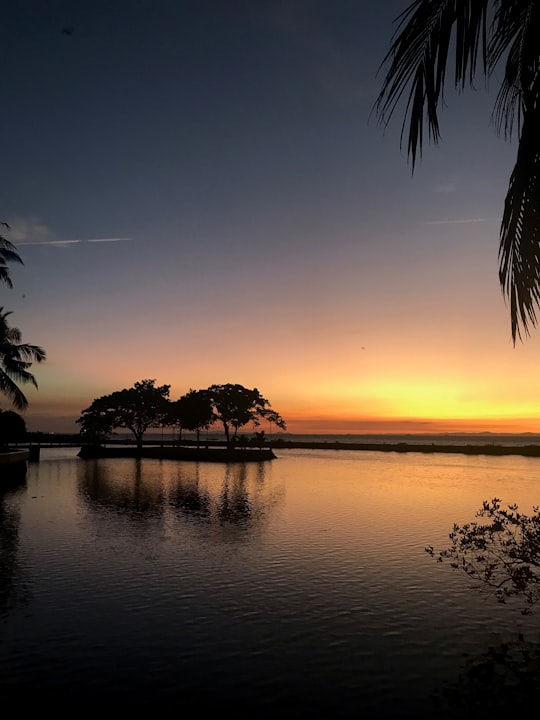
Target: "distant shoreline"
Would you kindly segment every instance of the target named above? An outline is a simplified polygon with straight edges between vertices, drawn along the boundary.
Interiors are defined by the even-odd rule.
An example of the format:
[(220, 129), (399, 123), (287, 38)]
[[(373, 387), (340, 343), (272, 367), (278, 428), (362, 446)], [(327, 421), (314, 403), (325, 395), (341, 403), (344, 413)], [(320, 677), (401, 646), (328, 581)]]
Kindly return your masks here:
[(429, 454), (444, 454), (489, 455), (493, 456), (516, 455), (531, 457), (540, 457), (540, 445), (507, 446), (490, 444), (474, 445), (421, 444), (401, 442), (397, 443), (352, 443), (336, 441), (309, 442), (278, 440), (268, 444), (275, 449), (298, 449), (345, 450), (406, 453), (415, 452)]
[[(488, 438), (484, 436), (480, 438), (472, 434), (466, 438), (462, 435), (459, 442), (448, 442), (448, 435), (444, 436), (446, 442), (440, 442), (443, 436), (433, 434), (433, 441), (429, 442), (425, 435), (419, 442), (415, 442), (413, 436), (401, 437), (395, 441), (387, 435), (376, 441), (356, 441), (342, 438), (334, 440), (329, 436), (321, 436), (321, 439), (291, 439), (290, 436), (274, 438), (268, 437), (263, 447), (268, 450), (307, 449), (305, 450), (392, 452), (398, 453), (451, 454), (501, 456), (514, 455), (532, 457), (540, 457), (540, 441), (533, 435), (535, 442), (526, 434), (515, 434), (513, 438), (514, 442), (519, 438), (522, 444), (498, 442), (499, 438), (496, 434)], [(42, 447), (83, 446), (80, 437), (76, 435), (35, 434), (29, 433), (30, 445), (37, 445)], [(160, 440), (155, 435), (144, 442), (145, 447), (162, 448), (178, 448), (178, 443), (170, 440)], [(201, 439), (200, 449), (225, 447), (225, 441), (211, 439), (205, 440)], [(110, 446), (133, 448), (133, 443), (129, 439), (113, 438), (106, 444)], [(185, 439), (180, 445), (186, 448), (196, 446), (196, 440)], [(256, 449), (252, 441), (244, 445), (238, 445), (236, 449)], [(170, 455), (169, 449), (162, 456)]]

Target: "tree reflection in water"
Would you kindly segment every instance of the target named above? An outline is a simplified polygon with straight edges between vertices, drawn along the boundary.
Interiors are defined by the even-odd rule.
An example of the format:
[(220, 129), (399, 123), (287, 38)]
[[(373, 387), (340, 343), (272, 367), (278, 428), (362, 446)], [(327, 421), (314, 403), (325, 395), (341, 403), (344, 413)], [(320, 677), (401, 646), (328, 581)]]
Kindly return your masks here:
[(200, 488), (200, 463), (195, 463), (186, 467), (182, 466), (178, 473), (177, 479), (170, 491), (169, 496), (169, 501), (172, 507), (179, 511), (182, 515), (201, 521), (206, 521), (210, 519), (212, 501), (210, 493), (206, 490)]
[(164, 516), (169, 511), (185, 521), (216, 527), (234, 526), (247, 530), (259, 524), (279, 497), (279, 492), (265, 481), (268, 463), (238, 463), (222, 464), (167, 461), (139, 460), (126, 458), (113, 460), (95, 459), (83, 460), (77, 468), (79, 490), (87, 506), (94, 511), (102, 512), (109, 510), (120, 516), (144, 523)]
[(146, 482), (143, 467), (144, 460), (132, 458), (116, 460), (114, 465), (98, 460), (84, 460), (78, 467), (78, 486), (87, 504), (94, 510), (107, 508), (123, 516), (128, 516), (135, 520), (143, 520), (163, 513), (164, 497), (163, 487), (155, 483)]
[[(226, 467), (224, 483), (220, 496), (218, 508), (218, 515), (221, 522), (238, 523), (244, 523), (255, 518), (255, 510), (249, 499), (246, 487), (246, 466), (243, 464), (239, 466), (234, 466), (232, 471), (230, 465)], [(236, 474), (233, 470), (237, 470)]]
[(457, 681), (442, 688), (434, 698), (435, 713), (442, 718), (472, 717), (476, 719), (501, 717), (505, 714), (510, 717), (517, 712), (525, 713), (537, 703), (540, 693), (540, 640), (527, 640), (519, 633), (515, 640), (508, 642), (496, 641), (486, 652), (467, 658), (462, 672)]
[(16, 582), (16, 577), (19, 564), (18, 558), (19, 536), (20, 513), (10, 502), (10, 498), (25, 490), (26, 486), (17, 484), (0, 491), (0, 617), (5, 617), (11, 608), (27, 599), (28, 591), (21, 584)]
[(221, 466), (222, 474), (219, 478), (209, 478), (200, 463), (194, 463), (191, 467), (185, 463), (180, 467), (176, 480), (169, 494), (169, 501), (172, 507), (179, 511), (182, 515), (216, 527), (234, 527), (248, 530), (256, 526), (261, 521), (275, 501), (270, 488), (264, 485), (265, 473), (265, 463), (232, 463)]

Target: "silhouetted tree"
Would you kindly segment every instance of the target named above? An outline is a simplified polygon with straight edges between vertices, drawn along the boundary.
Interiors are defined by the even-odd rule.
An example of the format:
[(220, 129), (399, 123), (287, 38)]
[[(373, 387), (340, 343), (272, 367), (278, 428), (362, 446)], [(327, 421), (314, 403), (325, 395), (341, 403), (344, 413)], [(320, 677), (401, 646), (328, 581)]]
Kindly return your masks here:
[(76, 422), (81, 425), (80, 435), (83, 442), (92, 445), (100, 445), (105, 443), (109, 440), (114, 428), (117, 417), (114, 411), (107, 407), (107, 403), (97, 403), (94, 400), (92, 412), (89, 412), (91, 407), (83, 411), (83, 415)]
[[(232, 447), (237, 437), (239, 428), (249, 423), (258, 426), (261, 420), (267, 418), (279, 427), (285, 429), (285, 422), (279, 414), (271, 409), (269, 401), (261, 395), (257, 388), (249, 389), (237, 384), (210, 385), (208, 391), (216, 420), (222, 423), (224, 430), (228, 447)], [(231, 439), (231, 429), (234, 433)]]
[(262, 430), (258, 432), (256, 430), (255, 435), (255, 442), (261, 450), (264, 446), (266, 441), (265, 436), (265, 432), (266, 431)]
[(92, 403), (89, 407), (82, 411), (81, 417), (77, 421), (81, 426), (81, 434), (90, 436), (97, 432), (105, 436), (115, 428), (124, 428), (129, 430), (133, 433), (138, 450), (142, 448), (144, 434), (148, 429), (162, 426), (168, 416), (170, 404), (168, 398), (171, 385), (155, 386), (155, 380), (146, 379), (135, 383), (133, 387), (114, 392), (96, 399)]
[(41, 347), (20, 342), (22, 338), (20, 330), (9, 325), (8, 318), (11, 312), (5, 312), (3, 307), (0, 307), (0, 392), (6, 396), (18, 410), (24, 410), (28, 405), (28, 400), (19, 388), (17, 383), (29, 383), (37, 387), (37, 383), (33, 374), (28, 371), (33, 362), (40, 363), (46, 359), (46, 353)]
[(496, 98), (493, 116), (497, 129), (508, 139), (512, 136), (515, 117), (519, 138), (516, 163), (510, 178), (500, 232), (499, 259), (499, 277), (503, 292), (510, 305), (511, 329), (514, 344), (522, 330), (529, 335), (529, 325), (536, 327), (540, 295), (540, 3), (533, 0), (414, 0), (397, 19), (399, 24), (383, 64), (389, 67), (375, 106), (378, 117), (386, 126), (402, 98), (406, 99), (402, 138), (408, 124), (407, 146), (413, 172), (417, 158), (421, 153), (426, 123), (429, 139), (437, 143), (440, 138), (438, 109), (443, 104), (449, 53), (455, 52), (453, 80), (457, 90), (473, 83), (478, 71), (487, 79), (504, 63), (501, 85)]
[(179, 441), (181, 441), (182, 431), (184, 429), (196, 433), (198, 446), (200, 438), (200, 430), (208, 428), (215, 420), (210, 396), (208, 392), (204, 390), (191, 390), (177, 400), (170, 403), (170, 414), (169, 423), (178, 424), (180, 428)]
[(451, 546), (437, 553), (431, 546), (425, 549), (431, 556), (436, 556), (439, 562), (449, 561), (451, 566), (464, 572), (480, 587), (488, 588), (498, 601), (504, 603), (508, 598), (517, 597), (523, 598), (525, 605), (522, 611), (525, 615), (540, 598), (540, 508), (534, 507), (532, 516), (519, 513), (517, 505), (508, 505), (508, 509), (502, 509), (499, 498), (495, 498), (490, 501), (484, 501), (482, 509), (476, 513), (476, 517), (485, 518), (486, 522), (472, 522), (460, 526), (455, 523), (450, 536)]
[(9, 445), (9, 444), (23, 441), (26, 436), (26, 425), (22, 416), (14, 411), (2, 411), (0, 408), (0, 447)]

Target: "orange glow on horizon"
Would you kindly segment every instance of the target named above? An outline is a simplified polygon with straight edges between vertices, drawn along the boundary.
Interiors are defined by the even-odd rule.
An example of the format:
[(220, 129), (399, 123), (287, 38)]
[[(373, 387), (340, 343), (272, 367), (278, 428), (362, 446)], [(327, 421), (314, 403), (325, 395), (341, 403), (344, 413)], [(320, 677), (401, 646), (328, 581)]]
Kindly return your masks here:
[[(437, 417), (405, 415), (399, 416), (364, 416), (319, 414), (297, 411), (288, 413), (281, 408), (277, 411), (283, 416), (286, 422), (286, 432), (293, 434), (393, 434), (468, 433), (490, 432), (495, 433), (540, 433), (540, 417), (496, 416), (480, 418), (476, 417)], [(79, 427), (75, 422), (84, 406), (64, 401), (57, 404), (47, 403), (34, 403), (24, 414), (28, 429), (32, 431), (55, 432), (78, 432)], [(275, 426), (263, 422), (259, 429), (264, 429), (267, 434), (274, 435), (283, 432)], [(249, 425), (244, 427), (244, 432), (248, 434), (255, 430)]]
[[(453, 368), (444, 373), (426, 368), (424, 374), (403, 364), (393, 370), (394, 374), (381, 362), (379, 376), (373, 371), (360, 378), (326, 372), (303, 378), (292, 368), (289, 374), (260, 377), (256, 371), (232, 373), (210, 373), (195, 377), (189, 384), (173, 382), (176, 374), (139, 372), (128, 378), (106, 375), (105, 381), (97, 374), (80, 377), (63, 376), (54, 366), (39, 370), (40, 390), (28, 389), (29, 408), (24, 414), (29, 430), (49, 432), (78, 432), (79, 428), (75, 421), (94, 398), (131, 385), (138, 379), (155, 376), (157, 384), (171, 384), (170, 398), (175, 400), (190, 389), (206, 387), (213, 382), (238, 382), (248, 387), (257, 387), (286, 422), (286, 432), (297, 434), (458, 433), (463, 432), (540, 433), (540, 388), (522, 374), (501, 373), (498, 378), (493, 371), (467, 376)], [(276, 427), (263, 424), (260, 428), (273, 435), (280, 431)], [(253, 432), (252, 426), (245, 426), (245, 433)]]
[(454, 433), (540, 433), (540, 420), (536, 418), (499, 418), (486, 420), (477, 418), (463, 419), (428, 418), (369, 418), (352, 420), (348, 419), (318, 417), (310, 419), (302, 418), (290, 418), (287, 423), (287, 432), (295, 434), (427, 434)]

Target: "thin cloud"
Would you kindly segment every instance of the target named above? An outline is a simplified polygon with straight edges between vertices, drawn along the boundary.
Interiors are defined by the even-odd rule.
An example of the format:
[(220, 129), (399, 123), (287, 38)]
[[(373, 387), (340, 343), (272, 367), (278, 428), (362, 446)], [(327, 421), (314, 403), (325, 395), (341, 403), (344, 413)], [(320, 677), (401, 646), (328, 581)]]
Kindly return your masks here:
[(15, 243), (18, 246), (41, 245), (45, 245), (64, 246), (73, 244), (77, 244), (81, 242), (80, 240), (37, 240), (35, 241), (19, 241)]
[(97, 238), (87, 239), (86, 242), (91, 243), (109, 243), (129, 241), (133, 239), (129, 237), (112, 237), (110, 238)]
[(31, 217), (19, 217), (9, 220), (9, 229), (6, 235), (8, 239), (16, 245), (29, 244), (37, 244), (51, 242), (55, 240), (54, 235), (48, 227), (35, 218)]
[(83, 239), (58, 239), (55, 235), (47, 226), (35, 218), (31, 217), (18, 217), (8, 222), (9, 228), (6, 234), (9, 240), (17, 246), (38, 246), (47, 245), (61, 247), (77, 244), (88, 243), (104, 243), (130, 241), (134, 238), (127, 237), (103, 237)]
[(434, 187), (436, 193), (447, 194), (455, 192), (456, 188), (456, 184), (451, 181), (443, 183), (440, 183)]
[(14, 243), (18, 246), (22, 246), (37, 245), (41, 246), (45, 245), (54, 246), (67, 246), (76, 244), (91, 243), (106, 243), (128, 241), (132, 240), (132, 238), (124, 237), (126, 238), (100, 238), (68, 240), (50, 240), (22, 241)]
[(460, 224), (464, 224), (481, 223), (489, 221), (487, 218), (464, 218), (466, 219), (441, 220), (421, 221), (417, 223), (420, 225), (437, 225)]

